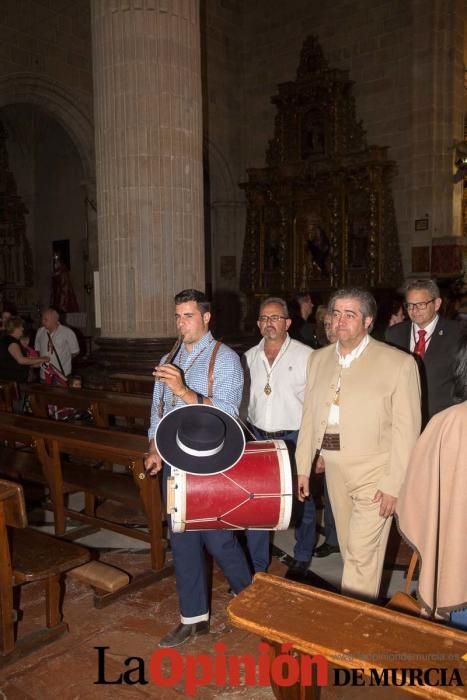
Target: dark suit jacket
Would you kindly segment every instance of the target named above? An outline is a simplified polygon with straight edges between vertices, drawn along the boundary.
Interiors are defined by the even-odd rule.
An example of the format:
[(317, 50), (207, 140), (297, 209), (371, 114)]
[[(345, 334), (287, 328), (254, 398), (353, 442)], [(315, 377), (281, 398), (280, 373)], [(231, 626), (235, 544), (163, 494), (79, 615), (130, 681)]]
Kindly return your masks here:
[[(459, 342), (462, 326), (461, 322), (445, 319), (440, 316), (422, 362), (417, 356), (421, 376), (422, 394), (422, 412), (424, 423), (435, 414), (456, 403), (453, 394), (453, 371), (455, 357)], [(412, 323), (408, 320), (388, 328), (386, 332), (386, 341), (390, 344), (403, 350), (410, 352), (410, 338), (412, 331)]]

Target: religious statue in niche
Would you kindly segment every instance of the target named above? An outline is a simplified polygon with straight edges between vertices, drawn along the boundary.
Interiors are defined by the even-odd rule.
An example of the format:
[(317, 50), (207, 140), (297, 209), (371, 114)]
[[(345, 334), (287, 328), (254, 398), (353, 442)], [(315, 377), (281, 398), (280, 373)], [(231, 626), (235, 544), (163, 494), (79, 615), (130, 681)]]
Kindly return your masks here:
[(281, 250), (280, 233), (278, 227), (271, 226), (265, 231), (264, 242), (264, 268), (265, 272), (277, 272), (281, 262)]
[(325, 129), (323, 119), (314, 109), (302, 116), (301, 143), (301, 154), (303, 159), (325, 155)]
[[(69, 241), (56, 241), (53, 246), (53, 265), (52, 280), (51, 303), (57, 310), (67, 313), (79, 312), (79, 307), (72, 283), (69, 268), (64, 260), (67, 248), (69, 253)], [(63, 244), (68, 244), (68, 246), (64, 246)]]
[(357, 268), (366, 266), (368, 244), (368, 234), (364, 225), (350, 221), (349, 224), (349, 237), (348, 260), (348, 266), (351, 268)]
[(304, 214), (297, 219), (297, 226), (298, 240), (303, 243), (302, 265), (300, 285), (300, 289), (308, 289), (310, 280), (321, 280), (329, 278), (330, 264), (330, 242), (325, 230), (323, 222), (319, 212), (311, 211)]

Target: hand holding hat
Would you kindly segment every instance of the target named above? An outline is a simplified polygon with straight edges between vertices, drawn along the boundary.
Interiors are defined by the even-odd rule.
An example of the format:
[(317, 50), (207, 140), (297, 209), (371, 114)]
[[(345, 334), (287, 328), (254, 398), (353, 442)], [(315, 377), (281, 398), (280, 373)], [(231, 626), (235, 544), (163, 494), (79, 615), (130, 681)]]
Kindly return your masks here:
[(159, 423), (155, 436), (155, 445), (160, 456), (168, 465), (190, 473), (202, 475), (220, 473), (234, 466), (242, 457), (245, 447), (245, 439), (242, 428), (233, 417), (224, 411), (211, 405), (201, 404), (186, 405), (169, 412)]

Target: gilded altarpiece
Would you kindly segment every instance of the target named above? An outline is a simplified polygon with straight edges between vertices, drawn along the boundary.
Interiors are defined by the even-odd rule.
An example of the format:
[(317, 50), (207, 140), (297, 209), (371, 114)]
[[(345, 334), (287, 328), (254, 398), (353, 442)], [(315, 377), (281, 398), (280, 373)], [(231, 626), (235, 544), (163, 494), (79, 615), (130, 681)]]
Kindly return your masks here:
[(242, 261), (241, 289), (250, 299), (275, 294), (286, 296), (296, 290), (327, 291), (343, 285), (356, 285), (374, 288), (398, 287), (402, 280), (402, 270), (390, 183), (395, 166), (387, 157), (386, 148), (367, 145), (363, 126), (357, 121), (351, 82), (346, 71), (329, 68), (317, 40), (311, 36), (304, 44), (295, 81), (279, 85), (279, 93), (271, 99), (276, 108), (274, 135), (267, 149), (265, 168), (248, 170), (248, 182), (242, 184), (248, 200), (247, 224)]

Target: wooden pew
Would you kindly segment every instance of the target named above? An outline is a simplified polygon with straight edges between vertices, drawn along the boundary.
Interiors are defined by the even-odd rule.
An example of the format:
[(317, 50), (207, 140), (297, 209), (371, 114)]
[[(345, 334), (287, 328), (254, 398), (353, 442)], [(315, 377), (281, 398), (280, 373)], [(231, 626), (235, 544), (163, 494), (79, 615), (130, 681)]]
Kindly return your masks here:
[[(0, 413), (0, 439), (19, 442), (33, 446), (49, 488), (54, 515), (55, 533), (60, 536), (65, 533), (65, 516), (99, 528), (105, 528), (150, 544), (151, 554), (151, 565), (154, 571), (131, 582), (132, 587), (159, 580), (172, 572), (171, 567), (164, 567), (165, 553), (162, 526), (163, 510), (159, 478), (147, 477), (144, 468), (144, 456), (148, 444), (145, 436), (71, 424), (40, 418)], [(143, 505), (148, 523), (149, 532), (145, 532), (103, 519), (87, 512), (79, 512), (65, 507), (65, 491), (82, 491), (95, 497), (110, 498), (126, 504)], [(101, 470), (87, 464), (75, 464), (61, 459), (62, 453), (125, 465), (128, 471), (124, 474)], [(101, 605), (106, 603), (97, 596), (96, 604)]]
[(139, 395), (107, 391), (51, 386), (43, 384), (29, 384), (22, 387), (28, 396), (33, 415), (44, 418), (48, 417), (48, 404), (55, 405), (61, 407), (71, 407), (77, 410), (91, 411), (95, 425), (99, 427), (112, 427), (111, 417), (123, 417), (127, 419), (127, 427), (133, 431), (135, 427), (135, 419), (140, 419), (142, 423), (141, 430), (146, 432), (149, 426), (152, 398), (148, 395)]
[[(387, 669), (411, 669), (446, 668), (447, 680), (457, 668), (463, 682), (467, 685), (467, 667), (462, 658), (467, 648), (467, 634), (451, 628), (309, 586), (296, 583), (271, 575), (260, 573), (254, 577), (253, 584), (236, 596), (228, 605), (228, 615), (233, 624), (266, 640), (271, 648), (271, 663), (284, 652), (282, 645), (289, 644), (286, 654), (295, 657), (299, 654), (309, 657), (323, 656), (333, 669), (328, 668), (328, 684), (333, 685), (334, 667), (347, 670), (351, 676), (354, 669), (362, 669), (360, 676), (368, 684)], [(466, 697), (466, 688), (455, 684), (447, 687), (420, 685), (416, 682), (413, 686), (401, 685), (398, 689), (423, 697), (453, 698)], [(272, 682), (274, 693), (279, 700), (311, 700), (319, 697), (320, 686), (303, 686), (298, 682), (287, 687)]]
[[(28, 528), (23, 494), (21, 486), (8, 481), (0, 480), (0, 610), (1, 626), (0, 649), (0, 668), (45, 644), (49, 643), (69, 630), (62, 618), (60, 607), (62, 595), (62, 581), (64, 573), (87, 562), (90, 557), (88, 550), (73, 543), (63, 541)], [(33, 581), (44, 581), (45, 589), (45, 618), (46, 626), (27, 635), (15, 642), (15, 625), (17, 616), (13, 603), (13, 588)]]
[(19, 396), (18, 389), (16, 382), (7, 380), (0, 380), (0, 411), (13, 412), (13, 401), (18, 400)]
[(130, 393), (139, 393), (152, 395), (154, 386), (154, 378), (151, 373), (146, 374), (126, 373), (115, 373), (109, 376), (114, 391)]

